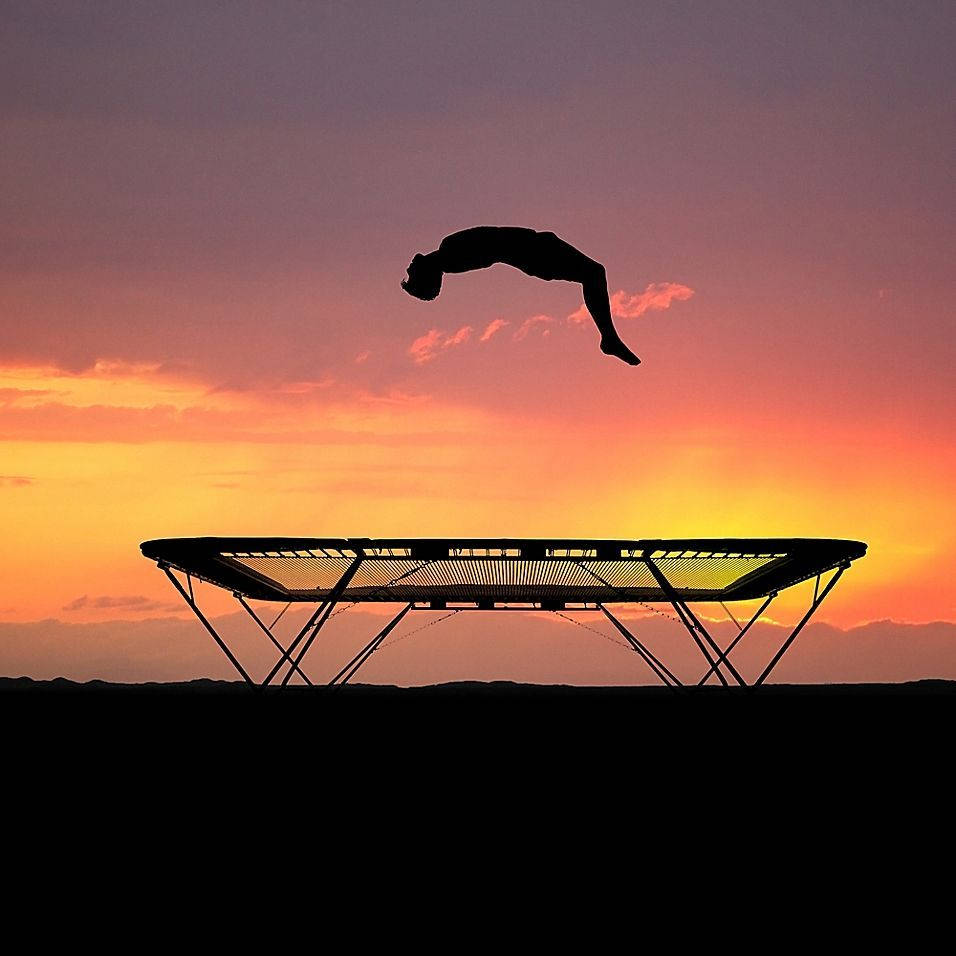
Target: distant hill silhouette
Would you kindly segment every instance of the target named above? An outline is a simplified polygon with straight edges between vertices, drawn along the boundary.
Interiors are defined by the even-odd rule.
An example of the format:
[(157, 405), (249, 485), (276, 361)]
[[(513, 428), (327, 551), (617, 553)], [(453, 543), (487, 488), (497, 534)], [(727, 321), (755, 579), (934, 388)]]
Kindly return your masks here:
[[(498, 680), (543, 684), (650, 684), (655, 680), (636, 655), (594, 633), (555, 618), (537, 615), (464, 613), (403, 641), (398, 630), (394, 646), (384, 645), (357, 677), (360, 682), (416, 685)], [(205, 677), (232, 681), (235, 674), (197, 622), (181, 618), (79, 624), (53, 620), (24, 623), (0, 623), (0, 674), (45, 679), (61, 677), (76, 681), (105, 680), (118, 682), (187, 681)], [(956, 624), (945, 622), (918, 624), (878, 621), (844, 631), (825, 623), (811, 623), (782, 662), (773, 679), (783, 683), (886, 683), (938, 678), (956, 681)], [(308, 665), (315, 680), (332, 675), (366, 640), (373, 623), (370, 612), (353, 608), (333, 620)], [(654, 617), (634, 621), (634, 628), (651, 647), (666, 651), (680, 673), (687, 678), (701, 671), (699, 656), (677, 623)], [(267, 668), (273, 662), (271, 651), (244, 615), (234, 614), (215, 619), (253, 666)], [(754, 628), (751, 644), (741, 644), (738, 662), (748, 676), (787, 633), (783, 628), (763, 624)], [(716, 640), (729, 641), (735, 631), (730, 623), (713, 626)], [(303, 613), (291, 610), (285, 623), (290, 629)], [(580, 619), (601, 630), (596, 615)]]

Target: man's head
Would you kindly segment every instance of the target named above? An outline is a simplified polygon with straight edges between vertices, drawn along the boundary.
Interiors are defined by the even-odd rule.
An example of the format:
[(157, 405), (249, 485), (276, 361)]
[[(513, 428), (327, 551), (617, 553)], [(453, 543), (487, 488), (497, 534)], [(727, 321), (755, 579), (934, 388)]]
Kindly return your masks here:
[(443, 272), (435, 265), (433, 257), (420, 254), (416, 254), (407, 269), (408, 279), (401, 281), (401, 286), (408, 294), (423, 300), (432, 300), (436, 298), (441, 290)]

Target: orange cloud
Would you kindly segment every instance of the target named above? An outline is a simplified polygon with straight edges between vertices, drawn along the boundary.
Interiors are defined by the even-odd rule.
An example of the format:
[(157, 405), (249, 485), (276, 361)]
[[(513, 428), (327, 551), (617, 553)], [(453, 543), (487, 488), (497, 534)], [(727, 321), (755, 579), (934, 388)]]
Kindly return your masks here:
[[(650, 283), (643, 292), (632, 294), (620, 289), (609, 298), (612, 315), (616, 318), (635, 318), (649, 311), (664, 310), (670, 307), (672, 301), (684, 301), (694, 296), (694, 290), (687, 286), (676, 283)], [(575, 312), (568, 316), (568, 321), (574, 323), (583, 323), (591, 321), (591, 316), (583, 303)]]
[[(513, 337), (514, 341), (520, 341), (527, 337), (533, 329), (539, 326), (548, 324), (554, 321), (552, 317), (544, 314), (540, 314), (527, 318), (521, 325), (515, 333)], [(548, 334), (549, 330), (545, 330), (543, 334)]]
[[(0, 404), (0, 442), (85, 442), (109, 443), (185, 442), (360, 445), (373, 441), (388, 445), (399, 434), (412, 441), (410, 432), (453, 433), (471, 413), (459, 407), (442, 407), (427, 396), (391, 389), (379, 394), (364, 391), (326, 379), (244, 390), (209, 387), (208, 383), (147, 371), (137, 374), (105, 367), (67, 376), (44, 368), (0, 368), (0, 386), (6, 394)], [(26, 463), (7, 459), (9, 475), (0, 476), (0, 486), (25, 487), (34, 473)], [(466, 341), (472, 332), (467, 325), (451, 336), (437, 337), (449, 347)]]
[(482, 343), (486, 342), (492, 338), (496, 333), (509, 324), (510, 323), (506, 320), (498, 318), (493, 320), (487, 325), (482, 334), (479, 341)]
[(317, 381), (309, 380), (285, 383), (279, 387), (278, 391), (284, 394), (295, 395), (309, 395), (317, 391), (327, 389), (336, 384), (336, 380), (330, 377)]
[(35, 479), (24, 476), (6, 476), (0, 475), (0, 487), (25, 487), (34, 484)]
[(104, 595), (93, 597), (83, 595), (63, 606), (63, 611), (74, 611), (88, 609), (125, 609), (139, 612), (156, 611), (178, 611), (179, 607), (175, 603), (155, 601), (143, 595), (116, 596)]
[(29, 402), (34, 401), (41, 396), (45, 398), (56, 393), (51, 389), (25, 389), (6, 387), (0, 389), (0, 406), (11, 405), (20, 402)]

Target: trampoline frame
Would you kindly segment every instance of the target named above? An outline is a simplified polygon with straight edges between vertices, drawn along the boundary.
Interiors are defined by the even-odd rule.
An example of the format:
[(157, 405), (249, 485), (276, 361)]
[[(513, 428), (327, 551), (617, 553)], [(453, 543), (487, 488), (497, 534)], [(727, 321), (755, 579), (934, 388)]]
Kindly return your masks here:
[[(608, 608), (606, 603), (637, 603), (646, 604), (601, 577), (581, 559), (559, 558), (576, 564), (621, 598), (619, 602), (596, 601), (570, 605), (564, 602), (539, 601), (522, 604), (477, 600), (453, 607), (444, 601), (403, 601), (401, 608), (328, 683), (330, 687), (347, 685), (410, 611), (437, 610), (555, 611), (566, 610), (601, 612), (662, 684), (674, 691), (705, 685), (714, 675), (723, 687), (761, 687), (853, 561), (867, 552), (863, 543), (825, 539), (707, 539), (706, 546), (725, 546), (728, 553), (748, 542), (762, 547), (819, 544), (826, 559), (809, 574), (805, 565), (796, 579), (787, 580), (759, 595), (765, 599), (743, 626), (726, 607), (738, 582), (734, 582), (729, 593), (699, 600), (718, 601), (739, 630), (727, 647), (722, 649), (690, 606), (689, 598), (670, 582), (653, 556), (647, 542), (578, 542), (574, 544), (612, 545), (634, 550), (628, 560), (643, 562), (705, 661), (707, 669), (694, 685), (685, 684), (633, 633)], [(326, 592), (290, 643), (283, 646), (274, 629), (292, 603), (306, 603), (306, 598), (283, 595), (290, 600), (270, 625), (265, 623), (248, 602), (248, 592), (226, 587), (223, 581), (183, 566), (189, 561), (168, 559), (170, 547), (233, 541), (238, 539), (170, 539), (143, 543), (142, 551), (154, 560), (248, 686), (262, 689), (276, 682), (284, 688), (296, 673), (305, 684), (314, 686), (303, 667), (304, 660), (363, 562), (383, 559), (369, 554), (367, 547), (359, 546), (338, 581)], [(256, 683), (200, 608), (193, 587), (193, 577), (230, 591), (235, 599), (280, 654), (265, 678)], [(755, 680), (749, 686), (729, 657), (782, 590), (815, 577), (816, 581), (812, 603)], [(420, 564), (375, 591), (383, 591), (441, 557), (423, 558)], [(453, 547), (459, 539), (429, 539), (428, 546)], [(651, 542), (652, 546), (687, 545), (688, 540)], [(467, 560), (502, 560), (498, 557), (472, 557)], [(241, 539), (270, 543), (280, 539)], [(845, 546), (829, 553), (823, 546)], [(371, 539), (336, 539), (368, 543)], [(833, 575), (824, 583), (823, 576), (831, 570)], [(737, 600), (753, 600), (749, 594)], [(509, 539), (509, 543), (521, 543), (520, 539)], [(184, 582), (173, 572), (186, 576)], [(283, 600), (274, 596), (263, 600)], [(375, 600), (368, 596), (358, 600)]]

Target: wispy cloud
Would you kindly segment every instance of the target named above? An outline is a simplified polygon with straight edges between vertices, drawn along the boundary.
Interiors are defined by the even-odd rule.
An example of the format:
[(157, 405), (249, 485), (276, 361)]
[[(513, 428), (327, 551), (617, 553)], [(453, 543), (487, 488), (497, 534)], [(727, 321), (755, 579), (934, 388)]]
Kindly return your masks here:
[(142, 595), (117, 596), (107, 595), (92, 597), (83, 595), (63, 606), (63, 611), (75, 611), (89, 609), (117, 609), (134, 610), (138, 612), (151, 611), (163, 611), (178, 609), (178, 605), (163, 602), (159, 602)]
[(464, 344), (470, 339), (474, 327), (466, 325), (461, 327), (455, 332), (447, 335), (441, 330), (434, 328), (413, 341), (407, 352), (412, 357), (416, 364), (424, 364), (436, 357), (439, 351)]
[(412, 357), (416, 364), (423, 364), (433, 359), (439, 350), (443, 334), (439, 329), (433, 329), (414, 340), (408, 350), (408, 354)]
[[(47, 400), (48, 370), (36, 369), (30, 377), (25, 370), (17, 370), (18, 394), (31, 393), (25, 400), (0, 405), (0, 442), (95, 442), (102, 443), (195, 442), (346, 445), (406, 443), (425, 433), (445, 435), (465, 414), (460, 406), (431, 401), (428, 394), (402, 391), (387, 385), (377, 390), (359, 389), (348, 381), (325, 378), (266, 384), (255, 390), (211, 389), (207, 382), (172, 379), (149, 372), (142, 379), (124, 375), (114, 377), (103, 371), (55, 379), (66, 388), (56, 391), (56, 401)], [(22, 488), (30, 480), (31, 470), (25, 462), (8, 462), (9, 474), (0, 479), (0, 486)], [(452, 335), (437, 333), (437, 348), (451, 348), (466, 342), (472, 334), (471, 326), (464, 326)], [(15, 375), (0, 365), (0, 386)]]
[(335, 378), (328, 377), (321, 380), (307, 380), (284, 383), (277, 389), (281, 394), (292, 395), (311, 395), (317, 391), (321, 391), (330, 388), (337, 383)]
[(459, 345), (468, 341), (473, 331), (473, 326), (463, 326), (445, 340), (442, 347), (447, 348)]
[(361, 364), (365, 363), (371, 354), (369, 350), (366, 350), (359, 353), (355, 356), (354, 363), (357, 364)]
[(24, 476), (8, 476), (0, 475), (0, 487), (24, 487), (29, 486), (35, 483), (35, 479)]
[[(535, 329), (553, 322), (553, 317), (545, 314), (540, 314), (525, 319), (513, 335), (514, 341), (520, 341), (524, 339)], [(542, 334), (547, 335), (550, 330), (544, 329)]]
[(9, 405), (20, 402), (34, 402), (39, 399), (47, 400), (52, 395), (56, 393), (51, 389), (25, 389), (6, 387), (0, 387), (0, 406)]
[(489, 323), (485, 328), (479, 340), (482, 343), (489, 341), (496, 333), (509, 324), (507, 320), (496, 318)]
[[(670, 282), (650, 283), (643, 292), (632, 294), (620, 289), (609, 298), (612, 316), (616, 318), (635, 318), (649, 311), (666, 310), (675, 301), (684, 301), (694, 296), (694, 290), (687, 286)], [(591, 321), (591, 316), (583, 303), (575, 312), (568, 316), (568, 321), (574, 323), (583, 323)]]

